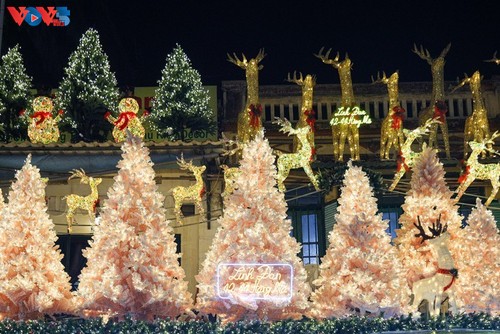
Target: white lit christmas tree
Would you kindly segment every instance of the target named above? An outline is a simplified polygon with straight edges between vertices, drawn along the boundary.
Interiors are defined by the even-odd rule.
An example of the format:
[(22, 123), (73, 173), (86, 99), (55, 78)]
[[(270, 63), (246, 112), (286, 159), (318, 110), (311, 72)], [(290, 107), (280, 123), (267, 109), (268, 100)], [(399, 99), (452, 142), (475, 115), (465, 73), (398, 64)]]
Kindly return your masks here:
[(61, 313), (72, 313), (74, 309), (74, 297), (71, 291), (70, 277), (64, 270), (61, 260), (63, 256), (55, 244), (57, 239), (53, 221), (49, 217), (45, 200), (45, 194), (46, 180), (41, 178), (39, 170), (31, 164), (31, 156), (27, 157), (24, 167), (16, 173), (16, 179), (9, 193), (9, 200), (0, 225), (0, 314), (2, 318), (21, 319), (34, 319), (41, 318), (45, 315), (51, 315)]
[(107, 110), (117, 111), (119, 95), (115, 75), (110, 70), (108, 59), (102, 48), (97, 31), (91, 28), (84, 33), (76, 50), (70, 55), (68, 64), (64, 71), (64, 77), (56, 93), (56, 110), (62, 109), (65, 113), (62, 123), (71, 125), (72, 141), (105, 141), (112, 126), (105, 120), (104, 115)]
[(407, 193), (402, 208), (404, 212), (400, 217), (399, 221), (401, 228), (396, 231), (397, 236), (394, 241), (398, 249), (398, 255), (406, 271), (407, 281), (411, 289), (415, 281), (434, 275), (438, 269), (437, 256), (430, 245), (426, 242), (422, 243), (422, 238), (414, 235), (419, 233), (415, 225), (419, 218), (426, 232), (439, 218), (442, 225), (447, 225), (447, 229), (450, 235), (449, 248), (458, 268), (461, 254), (460, 245), (460, 237), (462, 216), (458, 212), (458, 208), (452, 198), (453, 193), (447, 186), (445, 182), (445, 172), (443, 166), (439, 161), (435, 150), (426, 147), (422, 152), (413, 169), (410, 185), (410, 189)]
[(203, 88), (200, 75), (192, 66), (191, 62), (179, 44), (173, 50), (167, 57), (165, 68), (161, 71), (162, 76), (158, 83), (159, 86), (155, 92), (155, 98), (151, 115), (149, 117), (153, 127), (159, 134), (171, 140), (186, 140), (186, 131), (205, 131), (210, 134), (214, 133), (216, 129), (216, 117), (213, 110), (209, 106), (209, 98), (208, 91)]
[(157, 189), (153, 164), (149, 156), (149, 151), (138, 137), (129, 136), (122, 146), (122, 159), (118, 164), (119, 171), (114, 183), (108, 192), (108, 199), (104, 202), (99, 225), (95, 226), (93, 238), (90, 242), (90, 247), (84, 250), (84, 255), (87, 259), (87, 265), (81, 272), (78, 292), (81, 305), (81, 312), (86, 316), (119, 317), (129, 316), (134, 319), (151, 320), (155, 318), (174, 318), (190, 310), (193, 300), (187, 289), (184, 270), (179, 264), (173, 230), (166, 218), (163, 206), (165, 198)]
[[(219, 316), (224, 321), (249, 320), (254, 319), (265, 320), (296, 319), (301, 318), (309, 306), (308, 299), (310, 287), (306, 281), (307, 276), (303, 263), (297, 255), (300, 250), (300, 244), (290, 235), (291, 221), (286, 218), (287, 207), (284, 196), (276, 187), (276, 168), (274, 164), (275, 156), (261, 131), (252, 142), (244, 146), (243, 150), (239, 176), (235, 180), (236, 190), (226, 198), (224, 214), (218, 221), (220, 225), (200, 272), (196, 277), (198, 283), (197, 308), (203, 314), (213, 314)], [(293, 270), (293, 277), (287, 291), (289, 298), (280, 298), (279, 291), (270, 291), (283, 283), (286, 277), (291, 278), (287, 269)], [(268, 275), (261, 280), (260, 268), (267, 268), (271, 272), (270, 266), (264, 264), (278, 264), (272, 268), (274, 279)], [(232, 287), (227, 286), (231, 291), (223, 290), (227, 287), (220, 282), (231, 281)], [(226, 274), (224, 270), (234, 264), (235, 270)], [(238, 276), (237, 269), (245, 272)]]
[(22, 110), (27, 108), (30, 102), (30, 90), (32, 86), (32, 79), (27, 73), (20, 50), (20, 46), (16, 45), (7, 52), (2, 58), (2, 62), (0, 65), (0, 140), (6, 142), (18, 139), (24, 139), (27, 137), (25, 129), (21, 129), (19, 118), (19, 114)]
[(410, 293), (402, 272), (402, 268), (396, 256), (396, 251), (392, 245), (390, 235), (386, 232), (388, 224), (377, 211), (377, 200), (374, 196), (366, 173), (359, 167), (353, 166), (350, 161), (344, 179), (340, 197), (338, 201), (339, 205), (335, 219), (336, 223), (329, 235), (329, 241), (330, 245), (320, 265), (320, 277), (313, 283), (319, 287), (313, 293), (311, 298), (313, 303), (312, 315), (319, 318), (340, 317), (355, 314), (363, 316), (368, 315), (378, 316), (382, 313), (386, 316), (405, 313), (405, 307), (409, 299)]
[(482, 312), (489, 313), (496, 316), (500, 315), (500, 250), (499, 252), (500, 238), (499, 233), (493, 213), (485, 207), (479, 198), (476, 201), (476, 206), (467, 218), (467, 225), (464, 229), (463, 239), (461, 243), (463, 251), (460, 255), (460, 260), (462, 264), (457, 281), (457, 288), (456, 293), (459, 300), (461, 300), (461, 309), (465, 312)]

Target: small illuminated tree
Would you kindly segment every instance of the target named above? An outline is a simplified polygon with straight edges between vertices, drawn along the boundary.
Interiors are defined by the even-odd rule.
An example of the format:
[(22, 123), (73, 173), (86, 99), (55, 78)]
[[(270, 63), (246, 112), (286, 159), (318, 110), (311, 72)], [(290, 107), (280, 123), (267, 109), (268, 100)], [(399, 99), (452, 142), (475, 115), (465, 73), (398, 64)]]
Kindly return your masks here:
[[(226, 321), (249, 320), (254, 319), (265, 320), (296, 319), (301, 318), (309, 306), (308, 299), (310, 288), (306, 280), (307, 276), (303, 263), (298, 256), (300, 245), (290, 234), (291, 222), (287, 217), (287, 207), (283, 193), (277, 190), (275, 158), (267, 140), (261, 131), (255, 139), (244, 146), (239, 175), (236, 179), (234, 192), (226, 197), (224, 215), (217, 221), (220, 225), (200, 272), (196, 277), (198, 284), (197, 308), (203, 314), (214, 314)], [(268, 299), (246, 299), (244, 295), (234, 295), (226, 299), (220, 297), (217, 286), (220, 278), (217, 274), (218, 267), (221, 263), (240, 264), (268, 264), (285, 263), (293, 268), (293, 276), (291, 291), (291, 297), (288, 301)], [(236, 290), (248, 282), (236, 282)]]
[(152, 112), (148, 119), (152, 122), (153, 128), (161, 135), (170, 140), (186, 140), (185, 135), (185, 130), (203, 130), (210, 134), (216, 133), (216, 117), (213, 110), (209, 106), (209, 98), (208, 91), (203, 88), (200, 75), (192, 66), (191, 61), (178, 43), (171, 53), (167, 56), (165, 68), (163, 69), (161, 78), (158, 82), (158, 87), (155, 93), (155, 98), (153, 104)]
[(70, 55), (68, 65), (64, 70), (65, 74), (56, 93), (56, 109), (62, 109), (65, 113), (61, 123), (67, 127), (63, 128), (72, 132), (72, 142), (82, 141), (105, 141), (112, 127), (104, 117), (107, 110), (117, 111), (119, 95), (115, 75), (110, 70), (108, 59), (102, 48), (97, 31), (91, 28), (84, 33), (76, 50)]
[(7, 142), (17, 139), (27, 139), (26, 129), (22, 129), (19, 118), (19, 114), (22, 110), (27, 108), (30, 102), (30, 90), (32, 86), (32, 79), (27, 73), (20, 50), (19, 44), (7, 51), (7, 53), (2, 57), (2, 62), (0, 65), (0, 141)]
[(59, 313), (72, 313), (74, 309), (74, 299), (71, 290), (70, 278), (61, 262), (63, 255), (55, 244), (57, 239), (53, 221), (49, 217), (45, 200), (45, 194), (46, 180), (41, 178), (39, 170), (31, 164), (31, 156), (28, 156), (25, 165), (16, 174), (16, 179), (9, 194), (9, 200), (0, 224), (0, 314), (2, 318), (21, 319), (36, 319)]
[(99, 225), (95, 226), (90, 246), (82, 253), (87, 259), (87, 265), (81, 272), (78, 292), (81, 305), (81, 311), (84, 316), (93, 317), (97, 316), (122, 318), (127, 315), (134, 319), (151, 320), (155, 318), (174, 318), (190, 310), (193, 301), (187, 287), (184, 270), (179, 264), (173, 230), (166, 218), (163, 206), (165, 198), (157, 189), (153, 164), (149, 156), (149, 151), (138, 137), (129, 136), (122, 146), (122, 159), (118, 164), (119, 171), (114, 183), (108, 192), (108, 199), (104, 202)]
[(360, 167), (352, 166), (350, 160), (343, 181), (339, 203), (338, 212), (335, 217), (336, 224), (329, 235), (330, 245), (320, 265), (320, 277), (313, 283), (319, 287), (312, 293), (313, 310), (312, 315), (319, 318), (341, 317), (353, 314), (378, 316), (382, 313), (386, 316), (405, 313), (410, 294), (402, 272), (402, 267), (397, 259), (396, 251), (392, 245), (390, 236), (386, 231), (388, 224), (382, 218), (382, 214), (377, 212), (377, 200), (370, 185), (367, 174)]
[(476, 206), (467, 218), (467, 224), (464, 230), (463, 239), (461, 243), (463, 250), (460, 255), (462, 264), (457, 281), (457, 287), (456, 292), (457, 298), (461, 300), (461, 309), (465, 312), (474, 312), (478, 313), (483, 312), (495, 315), (500, 315), (500, 238), (495, 219), (491, 211), (484, 206), (479, 198), (476, 201)]

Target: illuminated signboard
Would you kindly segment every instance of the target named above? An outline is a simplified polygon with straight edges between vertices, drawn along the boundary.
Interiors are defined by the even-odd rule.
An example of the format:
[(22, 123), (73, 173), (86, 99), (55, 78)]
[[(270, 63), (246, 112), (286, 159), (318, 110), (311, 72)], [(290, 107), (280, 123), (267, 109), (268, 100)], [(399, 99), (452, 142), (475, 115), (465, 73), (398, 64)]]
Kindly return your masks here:
[(238, 299), (255, 300), (290, 301), (292, 297), (293, 287), (293, 268), (290, 264), (282, 263), (275, 263), (271, 264), (265, 263), (220, 263), (217, 268), (217, 293), (220, 298), (225, 299), (237, 298)]
[(365, 110), (360, 109), (357, 105), (354, 107), (340, 107), (334, 114), (330, 122), (332, 126), (345, 124), (350, 125), (357, 125), (358, 129), (362, 124), (371, 124), (372, 120)]

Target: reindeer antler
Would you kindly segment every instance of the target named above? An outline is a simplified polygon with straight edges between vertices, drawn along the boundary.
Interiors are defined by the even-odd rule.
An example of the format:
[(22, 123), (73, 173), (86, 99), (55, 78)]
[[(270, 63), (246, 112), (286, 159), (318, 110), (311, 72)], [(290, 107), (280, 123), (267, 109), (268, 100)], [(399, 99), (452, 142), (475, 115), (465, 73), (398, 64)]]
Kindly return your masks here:
[(388, 80), (387, 76), (386, 75), (385, 71), (381, 72), (383, 73), (382, 77), (380, 77), (380, 72), (377, 72), (377, 79), (375, 80), (373, 76), (371, 76), (372, 82), (372, 84), (382, 83), (387, 84)]
[(432, 58), (429, 51), (426, 49), (421, 45), (420, 46), (420, 51), (417, 47), (415, 43), (414, 42), (414, 47), (412, 50), (414, 53), (418, 55), (421, 59), (425, 60), (430, 64), (432, 64)]
[(233, 155), (237, 152), (243, 150), (244, 143), (240, 143), (239, 141), (230, 139), (225, 136), (224, 132), (222, 132), (221, 137), (222, 135), (222, 140), (227, 146), (231, 146), (236, 145), (236, 148), (232, 149), (223, 149), (223, 153), (220, 155), (224, 156), (228, 156)]
[(470, 83), (471, 79), (465, 72), (464, 75), (464, 79), (463, 79), (460, 81), (457, 76), (457, 80), (458, 84), (450, 91), (453, 92), (454, 92), (465, 85), (466, 84)]
[(417, 216), (418, 224), (414, 223), (413, 223), (416, 228), (420, 231), (420, 233), (413, 235), (416, 237), (422, 237), (422, 239), (421, 243), (422, 243), (426, 240), (432, 239), (433, 237), (426, 234), (420, 220), (420, 218), (421, 217)]
[(287, 132), (289, 133), (293, 131), (294, 130), (291, 123), (286, 119), (277, 117), (275, 117), (275, 121), (271, 122), (274, 124), (276, 124), (280, 126), (280, 131), (285, 133)]
[(188, 169), (192, 169), (193, 167), (193, 165), (192, 160), (188, 162), (185, 161), (183, 157), (183, 153), (181, 153), (181, 159), (177, 158), (177, 162), (181, 169), (185, 170)]
[(234, 52), (232, 57), (229, 53), (227, 53), (228, 59), (228, 61), (244, 69), (246, 69), (247, 64), (248, 62), (244, 54), (242, 52), (242, 60), (240, 60), (236, 54)]
[(329, 58), (330, 54), (330, 53), (332, 50), (331, 48), (327, 51), (325, 55), (323, 55), (324, 47), (324, 45), (317, 54), (314, 54), (315, 56), (323, 61), (323, 63), (327, 64), (338, 65), (340, 54), (339, 56), (339, 52), (337, 52), (336, 57), (332, 59)]
[(438, 237), (439, 236), (447, 231), (447, 224), (443, 225), (440, 223), (441, 215), (440, 213), (439, 216), (436, 222), (432, 224), (432, 227), (428, 227), (429, 230), (432, 234), (432, 238)]
[(484, 60), (484, 62), (493, 62), (497, 64), (498, 66), (500, 63), (500, 59), (497, 58), (497, 51), (495, 51), (492, 58), (488, 60)]
[(77, 170), (79, 169), (73, 169), (70, 173), (72, 174), (69, 176), (68, 181), (73, 178), (78, 177), (83, 179), (85, 178), (89, 178), (86, 175), (84, 170), (83, 169)]
[(266, 55), (264, 51), (264, 48), (261, 48), (259, 51), (259, 52), (255, 58), (256, 62), (259, 63), (261, 62)]
[(285, 79), (285, 81), (295, 83), (299, 85), (303, 85), (304, 81), (303, 77), (302, 72), (299, 72), (299, 79), (297, 76), (297, 71), (294, 71), (293, 76), (293, 80), (291, 77), (289, 72), (288, 75), (287, 79)]

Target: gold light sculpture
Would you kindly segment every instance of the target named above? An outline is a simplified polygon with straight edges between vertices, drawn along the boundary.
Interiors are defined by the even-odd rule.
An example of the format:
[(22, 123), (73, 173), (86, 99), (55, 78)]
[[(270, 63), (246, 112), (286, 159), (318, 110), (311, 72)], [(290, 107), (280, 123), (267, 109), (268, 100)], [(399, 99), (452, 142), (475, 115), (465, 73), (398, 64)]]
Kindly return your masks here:
[(389, 111), (382, 123), (381, 130), (380, 153), (380, 159), (390, 159), (390, 152), (392, 145), (397, 152), (399, 152), (404, 142), (403, 131), (403, 117), (405, 110), (400, 105), (398, 90), (398, 80), (399, 78), (397, 70), (388, 79), (384, 71), (382, 78), (377, 72), (377, 79), (372, 78), (372, 83), (382, 83), (387, 85), (389, 100)]
[[(481, 85), (481, 76), (479, 71), (477, 71), (469, 78), (465, 73), (465, 77), (457, 86), (453, 88), (452, 92), (465, 85), (465, 84), (469, 84), (471, 90), (473, 103), (473, 111), (472, 115), (468, 116), (465, 123), (464, 138), (464, 159), (468, 153), (467, 147), (467, 143), (472, 140), (479, 142), (490, 137), (490, 133), (489, 124), (486, 107), (482, 98)], [(486, 151), (483, 151), (483, 158), (486, 154)]]
[(421, 153), (422, 152), (414, 152), (411, 147), (414, 141), (418, 138), (429, 132), (430, 128), (437, 122), (440, 122), (436, 119), (429, 119), (425, 124), (411, 131), (404, 129), (406, 139), (402, 146), (397, 158), (397, 169), (392, 183), (388, 189), (389, 191), (393, 191), (404, 174), (409, 171), (415, 165), (415, 161), (417, 160)]
[(238, 167), (230, 167), (226, 165), (221, 165), (220, 167), (222, 168), (224, 175), (224, 190), (221, 195), (224, 199), (232, 193), (237, 189), (236, 186), (235, 182), (236, 178), (242, 173)]
[(32, 103), (33, 113), (29, 116), (31, 119), (28, 126), (28, 136), (32, 143), (39, 143), (46, 144), (59, 141), (60, 135), (58, 124), (64, 111), (60, 110), (54, 119), (52, 114), (53, 108), (52, 100), (48, 97), (40, 96), (34, 99)]
[(227, 53), (228, 61), (236, 65), (245, 70), (247, 87), (247, 99), (245, 107), (243, 111), (239, 113), (237, 124), (238, 141), (245, 143), (253, 139), (260, 130), (262, 126), (261, 118), (262, 116), (262, 107), (259, 102), (259, 89), (258, 72), (264, 67), (259, 64), (265, 56), (264, 49), (261, 49), (255, 58), (247, 60), (243, 53), (241, 61), (234, 52), (232, 56)]
[(145, 130), (141, 121), (150, 114), (145, 111), (140, 118), (137, 115), (139, 108), (138, 102), (133, 98), (123, 98), (120, 102), (118, 107), (120, 113), (118, 118), (113, 117), (110, 112), (105, 113), (105, 117), (114, 127), (112, 134), (116, 142), (124, 142), (127, 136), (127, 129), (133, 135), (142, 139), (144, 138)]
[(277, 178), (278, 189), (283, 192), (287, 190), (284, 184), (285, 179), (287, 178), (291, 169), (303, 168), (316, 190), (319, 190), (319, 183), (311, 168), (311, 164), (314, 151), (309, 142), (308, 138), (308, 134), (311, 130), (308, 125), (303, 127), (294, 129), (289, 121), (285, 119), (276, 118), (276, 121), (272, 122), (281, 126), (280, 131), (297, 136), (300, 142), (301, 146), (300, 150), (294, 153), (288, 153), (286, 154), (276, 150), (276, 154), (278, 155), (277, 164), (278, 173)]
[(75, 222), (74, 217), (75, 213), (77, 209), (81, 209), (87, 212), (91, 222), (94, 222), (95, 218), (95, 213), (98, 202), (98, 185), (102, 182), (102, 178), (96, 178), (90, 177), (86, 175), (84, 169), (78, 170), (72, 170), (70, 178), (69, 176), (68, 181), (75, 177), (80, 177), (80, 183), (87, 184), (91, 187), (91, 193), (86, 196), (82, 196), (73, 194), (63, 197), (66, 201), (68, 210), (66, 216), (68, 233), (72, 233), (72, 227)]
[(458, 202), (472, 182), (476, 179), (483, 180), (490, 180), (492, 186), (492, 190), (490, 195), (485, 203), (485, 206), (489, 206), (496, 195), (500, 187), (500, 163), (481, 164), (478, 160), (480, 154), (485, 151), (489, 151), (495, 154), (499, 153), (490, 148), (494, 143), (494, 139), (498, 138), (500, 135), (497, 130), (491, 137), (479, 141), (471, 141), (469, 144), (472, 150), (469, 157), (465, 163), (465, 169), (458, 180), (460, 184), (456, 191), (457, 195), (454, 200)]
[(425, 49), (421, 45), (419, 50), (414, 44), (414, 48), (412, 51), (431, 66), (433, 84), (432, 89), (433, 89), (431, 98), (432, 104), (423, 110), (421, 112), (419, 116), (419, 124), (422, 125), (426, 123), (429, 119), (437, 118), (440, 122), (434, 124), (430, 130), (429, 141), (428, 143), (429, 147), (438, 148), (437, 137), (438, 124), (441, 130), (445, 147), (446, 158), (451, 158), (450, 151), (448, 129), (446, 119), (447, 107), (445, 102), (444, 85), (444, 73), (445, 57), (451, 46), (450, 42), (442, 51), (438, 58), (433, 59), (427, 49)]
[(485, 62), (492, 62), (498, 65), (500, 65), (500, 59), (497, 58), (497, 51), (495, 51), (492, 58), (493, 59), (485, 60)]
[[(298, 122), (296, 126), (299, 128), (309, 126), (311, 130), (308, 135), (308, 140), (310, 145), (313, 149), (313, 159), (315, 159), (315, 146), (314, 139), (315, 125), (316, 119), (315, 114), (316, 114), (313, 108), (313, 95), (314, 87), (316, 83), (315, 77), (309, 74), (304, 78), (301, 72), (299, 72), (299, 78), (295, 70), (292, 79), (290, 73), (288, 73), (288, 77), (286, 81), (294, 83), (302, 87), (301, 113), (300, 113)], [(301, 146), (300, 142), (297, 137), (294, 137), (294, 152), (298, 152), (300, 150)]]
[(195, 184), (187, 187), (182, 186), (178, 186), (172, 189), (172, 192), (174, 200), (174, 211), (176, 216), (177, 222), (182, 223), (181, 219), (182, 217), (181, 207), (186, 200), (193, 200), (199, 211), (199, 215), (202, 216), (204, 215), (204, 209), (202, 205), (202, 199), (205, 193), (205, 188), (202, 175), (206, 168), (206, 166), (197, 166), (193, 165), (192, 161), (188, 162), (185, 161), (181, 154), (181, 159), (177, 158), (178, 164), (182, 170), (189, 170), (195, 176), (196, 182)]
[[(323, 53), (324, 47), (323, 46), (315, 56), (322, 60), (323, 63), (331, 65), (338, 70), (340, 79), (341, 93), (341, 106), (346, 110), (352, 110), (352, 108), (356, 107), (356, 102), (354, 96), (351, 75), (352, 63), (347, 54), (343, 61), (339, 61), (339, 52), (333, 60), (329, 58), (331, 50), (330, 48), (324, 56)], [(359, 135), (359, 130), (358, 125), (341, 122), (335, 125), (331, 121), (332, 129), (334, 154), (334, 158), (339, 161), (343, 161), (344, 147), (346, 139), (348, 140), (351, 157), (352, 160), (360, 160)], [(350, 117), (350, 115), (346, 115), (345, 117)]]

